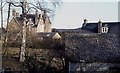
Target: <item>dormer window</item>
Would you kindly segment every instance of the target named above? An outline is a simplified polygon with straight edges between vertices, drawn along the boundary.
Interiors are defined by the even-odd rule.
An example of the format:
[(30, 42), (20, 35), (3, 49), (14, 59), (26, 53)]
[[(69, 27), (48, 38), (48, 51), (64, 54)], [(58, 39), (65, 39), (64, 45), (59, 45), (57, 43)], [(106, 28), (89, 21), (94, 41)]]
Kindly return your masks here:
[(106, 23), (102, 28), (102, 33), (108, 33), (108, 27)]

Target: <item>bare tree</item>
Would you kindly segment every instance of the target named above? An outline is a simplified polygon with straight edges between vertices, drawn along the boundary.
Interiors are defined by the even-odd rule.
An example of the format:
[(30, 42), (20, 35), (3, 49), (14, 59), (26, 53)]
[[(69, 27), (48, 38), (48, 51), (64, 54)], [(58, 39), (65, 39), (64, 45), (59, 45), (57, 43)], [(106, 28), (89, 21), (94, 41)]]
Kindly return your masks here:
[[(24, 17), (22, 18), (24, 19), (23, 24), (24, 22), (23, 29), (23, 34), (22, 43), (20, 55), (20, 62), (24, 62), (25, 58), (25, 54), (26, 42), (26, 12), (27, 14), (26, 8), (27, 2), (24, 0), (22, 6), (23, 6), (22, 9), (23, 10), (22, 13)], [(39, 5), (38, 7), (36, 6), (35, 5), (33, 6), (38, 8), (35, 9), (40, 9), (42, 11), (46, 11), (50, 13), (52, 11), (53, 14), (53, 10), (48, 8), (44, 8), (44, 5), (42, 8), (42, 4), (39, 2), (38, 1)], [(54, 5), (55, 6), (59, 3), (55, 3), (51, 1)], [(33, 5), (33, 4), (32, 3), (32, 5)]]
[(2, 4), (3, 6), (3, 1), (1, 0), (1, 28), (3, 28), (3, 9)]
[[(1, 9), (1, 28), (3, 29), (3, 8), (6, 4), (7, 3), (2, 1), (4, 0), (1, 0), (0, 11)], [(3, 36), (0, 37), (3, 39)], [(2, 34), (3, 32), (3, 31), (2, 29)]]
[(1, 7), (0, 11), (1, 9), (1, 28), (3, 28), (3, 7), (4, 7), (6, 3), (3, 2), (3, 0), (1, 0), (1, 4), (0, 9)]
[[(8, 27), (10, 15), (11, 3), (10, 2), (8, 8), (8, 12), (7, 23), (6, 31), (7, 31), (5, 38), (5, 42), (9, 41), (8, 40), (7, 35), (8, 37)], [(7, 45), (6, 43), (5, 46)]]
[[(27, 36), (26, 31), (26, 22), (27, 18), (26, 20), (26, 15), (29, 9), (33, 8), (37, 10), (38, 9), (44, 12), (44, 11), (48, 11), (46, 12), (53, 14), (54, 12), (55, 11), (49, 8), (45, 8), (43, 3), (45, 2), (40, 3), (42, 2), (38, 1), (39, 4), (38, 5), (34, 5), (33, 3), (27, 3), (27, 1), (25, 0), (22, 1), (24, 2), (20, 2), (19, 5), (12, 2), (8, 2), (9, 4), (8, 15), (7, 22), (7, 26), (8, 26), (10, 14), (10, 6), (12, 5), (16, 7), (21, 7), (22, 8), (23, 22), (22, 35), (22, 42), (20, 50), (20, 62), (24, 62), (25, 58), (25, 54), (26, 42), (26, 34)], [(54, 6), (57, 5), (59, 4), (56, 2), (54, 3), (52, 0), (51, 2), (52, 2)], [(33, 5), (29, 8), (27, 8), (27, 5), (29, 4)], [(8, 29), (7, 32), (8, 34)], [(53, 16), (52, 14), (51, 16)], [(7, 37), (7, 36), (6, 35), (6, 37)]]
[(25, 60), (25, 54), (26, 42), (26, 5), (27, 1), (25, 0), (24, 1), (20, 3), (22, 3), (22, 8), (23, 20), (23, 33), (22, 42), (21, 49), (20, 52), (21, 50), (20, 55), (20, 62), (24, 62)]

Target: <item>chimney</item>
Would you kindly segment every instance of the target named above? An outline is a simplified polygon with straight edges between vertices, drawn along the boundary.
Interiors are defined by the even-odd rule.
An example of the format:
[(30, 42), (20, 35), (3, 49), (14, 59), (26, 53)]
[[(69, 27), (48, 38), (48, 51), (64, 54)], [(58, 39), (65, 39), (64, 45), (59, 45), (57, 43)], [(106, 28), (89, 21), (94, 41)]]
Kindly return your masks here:
[(82, 27), (86, 26), (87, 22), (88, 22), (87, 19), (84, 19), (84, 23), (83, 23)]
[(101, 20), (99, 20), (98, 25), (98, 33), (102, 33), (102, 24)]
[(16, 10), (14, 8), (12, 11), (12, 16), (15, 17), (17, 16)]

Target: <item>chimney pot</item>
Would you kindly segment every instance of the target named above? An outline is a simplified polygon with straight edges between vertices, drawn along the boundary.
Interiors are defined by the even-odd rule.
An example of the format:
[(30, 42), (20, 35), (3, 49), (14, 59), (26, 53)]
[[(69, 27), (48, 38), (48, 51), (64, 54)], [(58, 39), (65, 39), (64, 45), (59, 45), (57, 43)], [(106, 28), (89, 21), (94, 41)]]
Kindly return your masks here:
[(102, 33), (102, 22), (103, 21), (99, 20), (98, 25), (98, 33)]
[(84, 19), (83, 27), (84, 25), (85, 27), (88, 21), (87, 20), (87, 19)]

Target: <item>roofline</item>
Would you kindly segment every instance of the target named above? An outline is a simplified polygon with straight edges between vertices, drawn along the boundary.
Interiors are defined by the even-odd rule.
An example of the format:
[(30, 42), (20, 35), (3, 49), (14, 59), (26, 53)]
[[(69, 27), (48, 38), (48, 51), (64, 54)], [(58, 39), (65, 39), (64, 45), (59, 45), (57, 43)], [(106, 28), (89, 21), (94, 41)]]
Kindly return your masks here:
[[(120, 23), (120, 22), (101, 22), (104, 23)], [(92, 23), (86, 23), (89, 24), (96, 24), (98, 22), (92, 22), (94, 23), (90, 22)]]

